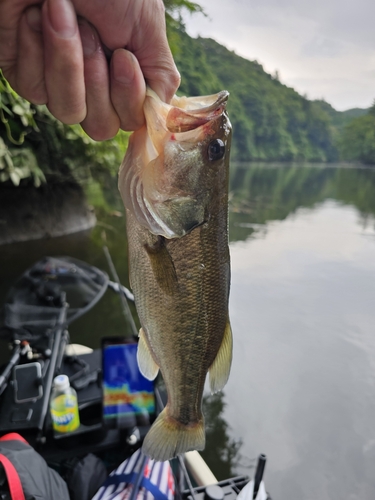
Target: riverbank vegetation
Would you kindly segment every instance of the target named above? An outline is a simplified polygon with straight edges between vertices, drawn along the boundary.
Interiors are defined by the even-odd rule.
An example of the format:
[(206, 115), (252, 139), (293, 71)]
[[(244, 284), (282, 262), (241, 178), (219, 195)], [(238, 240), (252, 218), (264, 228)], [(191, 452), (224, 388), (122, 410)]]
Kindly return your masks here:
[(74, 180), (81, 182), (90, 177), (93, 170), (99, 174), (101, 170), (110, 171), (115, 175), (121, 162), (127, 146), (129, 133), (121, 132), (112, 141), (102, 142), (95, 142), (86, 135), (79, 125), (69, 126), (63, 124), (54, 118), (45, 106), (34, 106), (18, 96), (10, 87), (0, 72), (0, 182), (10, 181), (15, 185), (19, 185), (23, 179), (30, 181), (37, 187), (48, 178), (59, 179), (64, 182)]

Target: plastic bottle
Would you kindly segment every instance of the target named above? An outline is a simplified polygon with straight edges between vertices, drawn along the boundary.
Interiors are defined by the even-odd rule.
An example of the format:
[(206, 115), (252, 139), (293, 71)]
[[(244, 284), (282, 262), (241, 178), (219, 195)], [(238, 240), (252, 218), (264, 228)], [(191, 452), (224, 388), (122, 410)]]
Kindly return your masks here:
[(54, 432), (60, 434), (72, 432), (77, 429), (80, 425), (77, 396), (76, 392), (70, 385), (68, 376), (64, 375), (60, 375), (54, 378), (53, 390), (51, 395), (50, 408)]

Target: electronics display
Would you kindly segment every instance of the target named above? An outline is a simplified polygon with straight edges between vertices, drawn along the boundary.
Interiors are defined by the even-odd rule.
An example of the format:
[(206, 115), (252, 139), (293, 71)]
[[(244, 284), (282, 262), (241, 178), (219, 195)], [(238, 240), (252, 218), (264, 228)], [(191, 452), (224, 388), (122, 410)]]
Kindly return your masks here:
[(155, 406), (154, 383), (145, 378), (140, 372), (137, 361), (137, 343), (131, 342), (127, 339), (122, 337), (108, 337), (102, 339), (102, 379), (103, 401), (103, 415), (104, 423), (110, 426), (150, 425), (155, 415)]

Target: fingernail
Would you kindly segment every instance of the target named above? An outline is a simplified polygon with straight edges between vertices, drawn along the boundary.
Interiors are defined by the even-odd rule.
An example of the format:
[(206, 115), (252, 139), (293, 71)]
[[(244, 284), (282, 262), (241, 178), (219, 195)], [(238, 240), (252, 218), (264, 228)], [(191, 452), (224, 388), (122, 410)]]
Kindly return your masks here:
[(133, 83), (135, 70), (135, 56), (131, 53), (122, 49), (118, 49), (114, 52), (112, 61), (113, 75), (114, 79), (119, 83), (128, 85)]
[(99, 46), (97, 37), (94, 31), (87, 22), (79, 20), (79, 28), (84, 56), (88, 57), (95, 53)]
[(42, 20), (41, 9), (37, 7), (33, 6), (26, 10), (26, 19), (28, 24), (34, 31), (41, 32), (42, 30)]
[(72, 37), (76, 31), (76, 14), (74, 8), (72, 4), (69, 0), (48, 0), (48, 12), (50, 21), (53, 28), (60, 36), (68, 38)]

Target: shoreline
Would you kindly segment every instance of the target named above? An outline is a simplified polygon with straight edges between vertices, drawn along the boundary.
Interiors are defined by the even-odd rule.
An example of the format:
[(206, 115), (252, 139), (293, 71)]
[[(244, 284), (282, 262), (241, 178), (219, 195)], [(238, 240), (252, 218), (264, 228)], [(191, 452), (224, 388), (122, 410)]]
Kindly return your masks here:
[(16, 187), (9, 184), (0, 184), (0, 245), (18, 242), (57, 237), (89, 229), (95, 226), (96, 220), (93, 208), (88, 206), (83, 190), (77, 183), (70, 181), (63, 182), (52, 182), (36, 188), (31, 185), (23, 185)]

